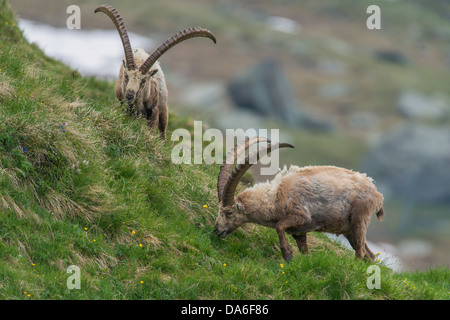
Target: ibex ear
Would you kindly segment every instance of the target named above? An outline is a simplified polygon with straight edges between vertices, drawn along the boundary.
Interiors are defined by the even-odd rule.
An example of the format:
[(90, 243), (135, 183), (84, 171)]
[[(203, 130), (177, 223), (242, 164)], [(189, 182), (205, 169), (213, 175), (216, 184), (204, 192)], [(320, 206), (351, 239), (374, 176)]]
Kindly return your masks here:
[(122, 59), (123, 67), (126, 68), (126, 64), (124, 59), (123, 61)]
[(155, 70), (150, 71), (150, 77), (152, 77), (157, 73), (159, 69), (155, 69)]

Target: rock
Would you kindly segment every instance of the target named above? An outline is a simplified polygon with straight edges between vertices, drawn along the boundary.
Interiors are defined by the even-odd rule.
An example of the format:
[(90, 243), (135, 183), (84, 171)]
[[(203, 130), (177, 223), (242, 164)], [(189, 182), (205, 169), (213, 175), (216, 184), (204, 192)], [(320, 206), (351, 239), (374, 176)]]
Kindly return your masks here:
[(277, 61), (270, 59), (266, 59), (254, 67), (244, 71), (233, 79), (228, 86), (228, 91), (233, 102), (240, 108), (251, 111), (265, 117), (269, 117), (279, 121), (285, 122), (289, 125), (302, 127), (317, 130), (328, 131), (332, 129), (332, 124), (322, 120), (316, 119), (302, 110), (301, 109), (292, 92), (290, 84)]
[(450, 127), (435, 127), (416, 124), (408, 124), (385, 135), (369, 153), (363, 163), (363, 170), (375, 180), (377, 185), (386, 198), (394, 196), (410, 203), (450, 204)]
[(254, 114), (254, 113), (247, 110), (238, 109), (231, 112), (226, 112), (220, 115), (222, 116), (214, 118), (214, 125), (219, 128), (225, 131), (227, 129), (241, 129), (245, 130), (253, 128), (253, 129), (258, 130), (258, 128), (268, 128), (264, 118)]
[(332, 83), (328, 84), (325, 84), (319, 87), (319, 92), (318, 92), (321, 97), (329, 99), (338, 98), (342, 98), (346, 96), (350, 93), (351, 89), (349, 85), (345, 83)]
[(408, 60), (404, 54), (400, 52), (396, 51), (391, 51), (379, 50), (375, 52), (375, 54), (376, 58), (383, 61), (401, 65), (404, 65), (408, 63)]
[(317, 62), (317, 69), (324, 74), (331, 75), (346, 75), (348, 72), (348, 67), (345, 63), (335, 59), (323, 58)]
[(427, 241), (420, 239), (410, 239), (408, 240), (402, 240), (398, 245), (398, 251), (399, 249), (401, 255), (405, 257), (412, 258), (423, 257), (427, 256), (431, 254), (433, 250), (433, 246)]
[(203, 108), (210, 108), (216, 106), (221, 101), (225, 99), (226, 93), (225, 85), (220, 82), (216, 82), (212, 82), (204, 83), (185, 83), (183, 89), (181, 89), (180, 100), (187, 105), (192, 106)]
[(404, 116), (408, 118), (416, 119), (439, 120), (448, 118), (450, 114), (450, 101), (443, 95), (436, 94), (429, 96), (424, 95), (415, 91), (408, 90), (401, 93), (398, 99), (397, 106), (397, 110)]
[(379, 118), (374, 114), (370, 112), (366, 112), (360, 111), (362, 112), (354, 112), (350, 113), (347, 117), (347, 124), (349, 128), (359, 130), (372, 131), (377, 129), (379, 122)]
[(266, 24), (268, 28), (274, 30), (290, 34), (297, 34), (301, 31), (301, 27), (299, 23), (297, 21), (287, 18), (279, 16), (271, 16), (266, 19)]

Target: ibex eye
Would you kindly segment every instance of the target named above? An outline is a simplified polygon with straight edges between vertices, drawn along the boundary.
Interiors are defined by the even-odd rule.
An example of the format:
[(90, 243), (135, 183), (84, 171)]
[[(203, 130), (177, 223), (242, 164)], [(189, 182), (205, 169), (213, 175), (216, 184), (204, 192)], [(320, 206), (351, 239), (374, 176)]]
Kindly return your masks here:
[(226, 212), (225, 213), (226, 216), (231, 216), (232, 214), (232, 212), (230, 211), (228, 211)]

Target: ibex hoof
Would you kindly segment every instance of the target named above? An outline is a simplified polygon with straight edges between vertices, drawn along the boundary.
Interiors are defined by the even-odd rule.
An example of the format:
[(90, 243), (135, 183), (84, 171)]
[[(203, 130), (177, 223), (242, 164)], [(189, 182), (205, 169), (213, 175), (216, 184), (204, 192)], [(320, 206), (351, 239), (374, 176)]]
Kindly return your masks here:
[(287, 262), (289, 262), (293, 257), (293, 253), (291, 252), (292, 253), (284, 254), (283, 255), (283, 259)]

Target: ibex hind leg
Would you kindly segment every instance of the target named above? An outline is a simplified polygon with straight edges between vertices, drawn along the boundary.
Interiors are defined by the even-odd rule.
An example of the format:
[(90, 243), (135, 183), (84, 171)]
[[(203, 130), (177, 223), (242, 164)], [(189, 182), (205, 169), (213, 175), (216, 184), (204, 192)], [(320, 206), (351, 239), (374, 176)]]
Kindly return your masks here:
[(294, 234), (292, 235), (296, 242), (298, 247), (302, 254), (307, 254), (308, 252), (307, 239), (307, 235), (306, 233), (301, 235), (296, 235)]
[(375, 256), (372, 252), (368, 247), (366, 241), (366, 232), (368, 224), (369, 224), (371, 215), (370, 216), (371, 209), (367, 203), (364, 199), (358, 199), (353, 201), (351, 210), (350, 211), (351, 222), (350, 223), (350, 229), (346, 236), (355, 251), (356, 258), (372, 261), (374, 260)]
[(359, 224), (357, 223), (352, 225), (352, 229), (350, 233), (345, 235), (354, 250), (355, 250), (355, 254), (357, 258), (372, 261), (375, 259), (375, 255), (372, 252), (367, 245), (366, 238), (366, 233), (367, 223), (363, 223)]
[(357, 258), (362, 259), (367, 256), (366, 255), (365, 247), (362, 245), (361, 245), (359, 241), (357, 241), (352, 233), (348, 233), (350, 234), (346, 234), (345, 236), (348, 240), (352, 248), (355, 250), (355, 254)]
[(369, 248), (367, 244), (367, 241), (365, 241), (365, 258), (370, 261), (374, 261), (375, 257), (375, 256), (371, 250)]

